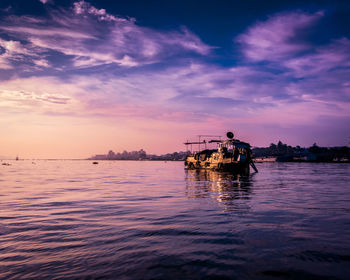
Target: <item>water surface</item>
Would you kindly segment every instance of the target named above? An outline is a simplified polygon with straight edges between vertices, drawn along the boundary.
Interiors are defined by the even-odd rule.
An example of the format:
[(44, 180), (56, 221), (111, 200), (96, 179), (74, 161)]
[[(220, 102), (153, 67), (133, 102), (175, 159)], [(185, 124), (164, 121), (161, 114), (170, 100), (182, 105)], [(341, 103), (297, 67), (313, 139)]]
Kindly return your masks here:
[(348, 279), (350, 272), (350, 164), (266, 163), (256, 164), (260, 172), (247, 177), (211, 172), (183, 171), (183, 162), (111, 161), (100, 161), (97, 166), (88, 161), (25, 161), (11, 161), (11, 166), (0, 165), (0, 279), (249, 279)]

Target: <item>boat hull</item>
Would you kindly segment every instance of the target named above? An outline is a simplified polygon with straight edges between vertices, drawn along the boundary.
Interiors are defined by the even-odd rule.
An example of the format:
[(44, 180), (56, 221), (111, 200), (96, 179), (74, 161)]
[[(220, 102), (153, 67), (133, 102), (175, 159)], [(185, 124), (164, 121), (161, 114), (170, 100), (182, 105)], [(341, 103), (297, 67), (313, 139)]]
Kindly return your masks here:
[(185, 169), (190, 170), (210, 170), (226, 172), (239, 173), (249, 174), (250, 171), (249, 162), (233, 161), (232, 159), (228, 159), (219, 161), (204, 160), (206, 161), (193, 160), (195, 159), (187, 158), (185, 162)]

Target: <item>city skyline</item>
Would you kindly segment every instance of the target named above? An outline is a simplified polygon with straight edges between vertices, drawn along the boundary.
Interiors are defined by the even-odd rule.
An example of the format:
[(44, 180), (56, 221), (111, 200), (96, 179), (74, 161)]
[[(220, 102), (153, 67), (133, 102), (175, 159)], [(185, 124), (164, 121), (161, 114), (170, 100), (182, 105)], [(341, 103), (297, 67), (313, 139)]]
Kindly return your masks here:
[(310, 146), (315, 142), (321, 146), (347, 146), (349, 138), (350, 109), (350, 3), (346, 1), (223, 1), (146, 1), (58, 1), (50, 0), (8, 1), (0, 2), (0, 155), (27, 158), (83, 158), (108, 151), (131, 151), (143, 149), (153, 155), (185, 150), (183, 143), (199, 134), (225, 135), (227, 131), (233, 131), (238, 138), (255, 146), (266, 146), (279, 140), (290, 145)]

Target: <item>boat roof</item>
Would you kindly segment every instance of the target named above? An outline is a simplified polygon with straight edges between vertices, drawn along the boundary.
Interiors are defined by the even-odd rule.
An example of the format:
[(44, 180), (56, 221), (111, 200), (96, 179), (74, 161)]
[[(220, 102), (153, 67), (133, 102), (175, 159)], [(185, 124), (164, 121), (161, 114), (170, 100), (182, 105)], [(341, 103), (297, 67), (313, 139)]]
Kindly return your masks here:
[[(204, 140), (196, 142), (191, 142), (187, 141), (187, 142), (183, 144), (187, 145), (198, 144), (198, 145), (210, 143), (217, 143), (219, 146), (219, 144), (228, 145), (238, 148), (243, 148), (248, 149), (251, 147), (249, 143), (243, 142), (237, 139), (229, 139), (225, 140), (217, 139), (212, 139), (208, 141)], [(209, 135), (200, 135), (200, 137), (211, 136)], [(208, 149), (204, 150), (201, 152), (206, 153), (203, 151), (213, 151), (211, 150), (206, 150)], [(212, 136), (210, 137), (214, 137), (216, 136)]]

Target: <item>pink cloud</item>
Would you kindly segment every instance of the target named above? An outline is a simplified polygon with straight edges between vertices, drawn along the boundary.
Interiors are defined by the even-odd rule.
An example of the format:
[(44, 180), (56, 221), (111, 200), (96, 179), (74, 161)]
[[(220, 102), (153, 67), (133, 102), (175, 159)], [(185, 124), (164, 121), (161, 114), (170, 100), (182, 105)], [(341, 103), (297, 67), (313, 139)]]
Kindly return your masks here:
[[(331, 76), (327, 79), (321, 80), (287, 81), (284, 75), (276, 75), (259, 71), (250, 67), (235, 67), (227, 69), (207, 64), (191, 64), (172, 68), (142, 72), (130, 72), (118, 77), (104, 73), (100, 75), (86, 76), (72, 75), (69, 80), (52, 77), (18, 78), (8, 81), (3, 81), (0, 85), (0, 119), (16, 121), (19, 127), (25, 123), (37, 134), (43, 131), (41, 127), (30, 122), (42, 122), (46, 125), (59, 123), (55, 131), (72, 131), (73, 135), (78, 123), (88, 123), (90, 130), (96, 131), (104, 139), (109, 135), (115, 139), (119, 134), (123, 134), (126, 149), (136, 149), (131, 140), (137, 132), (146, 135), (139, 138), (147, 152), (163, 152), (183, 149), (182, 142), (187, 138), (203, 133), (217, 133), (222, 134), (228, 129), (233, 129), (242, 140), (250, 141), (254, 145), (266, 145), (279, 139), (284, 140), (295, 139), (289, 144), (301, 144), (298, 140), (299, 136), (292, 134), (300, 128), (311, 131), (316, 126), (319, 134), (321, 130), (319, 121), (322, 115), (335, 121), (349, 118), (348, 103), (336, 98), (336, 94), (345, 94), (336, 87), (334, 98), (327, 98), (328, 91), (333, 90), (327, 87), (328, 83), (345, 83), (347, 76)], [(155, 145), (157, 139), (164, 139), (166, 133), (166, 140), (164, 146)], [(114, 147), (108, 141), (106, 150)], [(91, 151), (95, 151), (94, 143), (90, 143), (93, 147)], [(309, 92), (313, 88), (317, 93)], [(87, 133), (79, 130), (83, 136)], [(280, 92), (286, 94), (279, 97)], [(91, 152), (85, 151), (85, 156)]]
[(33, 63), (37, 66), (46, 68), (50, 66), (50, 62), (49, 64), (48, 60), (44, 59), (36, 59), (38, 60), (33, 60)]
[(27, 38), (36, 37), (43, 37), (47, 36), (50, 37), (63, 38), (67, 38), (74, 39), (72, 38), (83, 39), (94, 39), (94, 37), (90, 34), (84, 33), (66, 28), (58, 28), (54, 27), (46, 29), (39, 28), (39, 26), (26, 27), (24, 26), (1, 26), (0, 28), (11, 33), (26, 35), (23, 37)]
[(303, 29), (308, 28), (323, 16), (323, 12), (319, 12), (311, 14), (300, 12), (292, 12), (290, 13), (286, 13), (278, 14), (269, 18), (268, 20), (257, 23), (248, 29), (246, 33), (242, 34), (236, 38), (236, 41), (240, 43), (244, 54), (247, 58), (253, 61), (275, 60), (290, 56), (300, 52), (309, 48), (308, 44), (297, 40), (298, 33)]
[[(187, 66), (176, 67), (143, 73), (130, 73), (117, 78), (112, 75), (104, 75), (84, 76), (74, 75), (68, 80), (50, 77), (24, 78), (2, 83), (0, 89), (9, 90), (3, 100), (11, 101), (11, 92), (16, 96), (17, 90), (31, 94), (24, 97), (16, 97), (13, 101), (25, 103), (27, 107), (32, 102), (41, 102), (39, 106), (33, 103), (32, 111), (40, 114), (53, 113), (58, 114), (80, 116), (86, 118), (94, 116), (118, 119), (122, 118), (139, 119), (154, 121), (163, 119), (168, 121), (201, 123), (211, 119), (236, 119), (242, 122), (252, 121), (257, 123), (272, 122), (280, 112), (278, 118), (281, 122), (289, 123), (298, 122), (305, 117), (305, 108), (313, 104), (309, 110), (307, 119), (311, 121), (317, 117), (320, 112), (342, 116), (349, 115), (344, 104), (344, 98), (330, 97), (329, 91), (334, 90), (334, 86), (328, 89), (327, 83), (342, 83), (341, 77), (331, 82), (326, 79), (322, 81), (310, 80), (289, 82), (284, 76), (262, 72), (246, 67), (240, 67), (228, 69), (202, 64), (192, 64)], [(336, 92), (345, 96), (350, 93), (338, 88)]]

